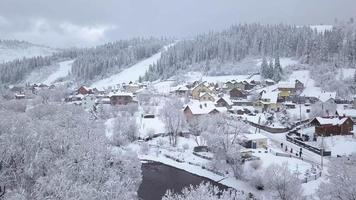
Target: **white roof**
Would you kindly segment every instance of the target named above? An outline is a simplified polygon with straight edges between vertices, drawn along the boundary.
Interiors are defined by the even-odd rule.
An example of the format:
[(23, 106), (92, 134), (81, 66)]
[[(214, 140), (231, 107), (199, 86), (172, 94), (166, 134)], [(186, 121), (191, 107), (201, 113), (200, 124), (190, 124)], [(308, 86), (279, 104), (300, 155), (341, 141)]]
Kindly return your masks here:
[(133, 94), (132, 93), (124, 92), (110, 92), (108, 96), (110, 97), (115, 96), (129, 96), (133, 97)]
[(326, 125), (330, 124), (335, 125), (340, 125), (344, 123), (348, 118), (346, 117), (340, 119), (336, 117), (332, 118), (328, 118), (316, 117), (316, 118), (319, 122), (322, 125)]
[(325, 102), (329, 100), (330, 99), (335, 99), (336, 97), (336, 92), (323, 92), (319, 95), (318, 99), (323, 102)]
[(337, 109), (337, 114), (338, 112), (339, 116), (346, 116), (354, 118), (356, 117), (356, 109), (344, 109), (346, 110), (342, 109)]
[(184, 108), (189, 107), (189, 108), (193, 114), (193, 115), (197, 115), (208, 114), (216, 108), (213, 102), (209, 101), (205, 101), (199, 102), (201, 101), (192, 100), (192, 101), (188, 103)]
[(231, 106), (233, 107), (229, 110), (242, 110), (246, 109), (250, 111), (254, 111), (256, 109), (252, 106)]
[(292, 88), (290, 89), (295, 88), (295, 84), (290, 82), (279, 82), (278, 84), (278, 88)]
[(244, 138), (248, 140), (255, 140), (268, 139), (267, 137), (261, 134), (257, 133), (255, 134), (244, 134), (243, 137)]
[(232, 104), (233, 106), (233, 103), (230, 99), (229, 97), (225, 96), (218, 98), (215, 103), (221, 99), (224, 99), (222, 100), (226, 101), (227, 104), (231, 106)]
[(275, 91), (271, 92), (263, 92), (261, 99), (266, 100), (264, 99), (269, 100), (270, 103), (277, 103), (278, 97), (279, 92), (278, 91)]

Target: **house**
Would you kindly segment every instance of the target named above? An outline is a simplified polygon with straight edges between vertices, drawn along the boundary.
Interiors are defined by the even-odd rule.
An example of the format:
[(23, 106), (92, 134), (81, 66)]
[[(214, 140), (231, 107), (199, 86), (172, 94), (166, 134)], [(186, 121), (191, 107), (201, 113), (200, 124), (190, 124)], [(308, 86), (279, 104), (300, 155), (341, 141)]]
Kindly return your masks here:
[(197, 99), (199, 100), (201, 96), (201, 93), (207, 93), (212, 94), (213, 92), (209, 87), (209, 85), (205, 82), (203, 82), (199, 84), (192, 88), (192, 97), (193, 99)]
[(242, 82), (244, 86), (244, 90), (249, 90), (253, 89), (256, 85), (252, 83), (245, 80), (245, 81)]
[(109, 96), (111, 105), (126, 105), (132, 103), (137, 103), (134, 99), (134, 97), (132, 93), (118, 92), (114, 92), (116, 93), (110, 93)]
[(124, 83), (123, 87), (126, 92), (131, 93), (135, 93), (140, 89), (141, 89), (140, 85), (132, 83), (131, 81), (130, 83), (126, 85)]
[(92, 94), (91, 94), (84, 96), (82, 99), (82, 100), (81, 104), (84, 110), (92, 110), (94, 108), (96, 101), (96, 99), (94, 95)]
[(182, 85), (180, 86), (176, 86), (178, 87), (173, 88), (171, 92), (177, 95), (178, 96), (187, 96), (189, 95), (189, 91), (190, 91), (186, 86)]
[(25, 97), (25, 94), (15, 94), (15, 99), (25, 99), (26, 95)]
[(356, 109), (337, 109), (336, 111), (336, 115), (340, 117), (350, 117), (355, 123), (356, 121)]
[(225, 108), (229, 109), (231, 108), (233, 104), (229, 98), (225, 96), (219, 98), (218, 99), (215, 103), (216, 107), (227, 107)]
[(267, 91), (263, 91), (262, 94), (261, 98), (259, 102), (254, 105), (257, 107), (262, 106), (262, 111), (268, 111), (266, 112), (273, 111), (278, 111), (280, 110), (280, 106), (277, 102), (279, 93), (278, 91), (271, 91), (273, 92)]
[(93, 89), (85, 86), (81, 86), (77, 91), (77, 94), (87, 95), (88, 94), (93, 94)]
[(315, 135), (317, 136), (321, 136), (342, 135), (348, 135), (352, 134), (353, 128), (353, 123), (354, 123), (350, 117), (333, 117), (329, 118), (315, 117), (310, 123), (310, 125), (315, 126)]
[(216, 97), (214, 97), (216, 96), (210, 93), (204, 92), (205, 93), (201, 93), (199, 99), (201, 101), (210, 101), (215, 102)]
[(264, 82), (265, 85), (270, 86), (276, 84), (274, 80), (270, 79), (265, 79)]
[(236, 88), (232, 88), (229, 92), (231, 100), (232, 99), (245, 99), (247, 98), (247, 94), (241, 90), (235, 87)]
[(233, 114), (241, 115), (253, 113), (255, 112), (255, 110), (253, 106), (232, 106), (231, 110), (230, 108), (229, 111), (231, 113), (235, 113)]
[(318, 98), (319, 100), (320, 101), (324, 103), (335, 103), (336, 96), (336, 92), (327, 92), (323, 91), (325, 92), (320, 93)]
[(259, 148), (267, 148), (267, 142), (268, 138), (261, 134), (258, 133), (254, 134), (243, 134), (243, 136), (239, 139), (241, 139), (242, 145), (243, 146), (246, 148), (258, 149)]
[(193, 100), (186, 105), (183, 110), (184, 114), (188, 120), (189, 120), (197, 116), (205, 115), (210, 114), (214, 114), (224, 112), (228, 111), (226, 110), (228, 109), (221, 107), (219, 108), (215, 107), (214, 102), (209, 101), (203, 102)]

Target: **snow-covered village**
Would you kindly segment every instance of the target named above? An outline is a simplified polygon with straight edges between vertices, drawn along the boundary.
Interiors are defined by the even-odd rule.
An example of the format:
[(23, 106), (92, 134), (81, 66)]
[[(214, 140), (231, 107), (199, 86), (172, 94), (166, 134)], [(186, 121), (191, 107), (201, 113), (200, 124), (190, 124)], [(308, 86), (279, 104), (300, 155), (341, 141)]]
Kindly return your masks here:
[[(10, 26), (17, 26), (6, 13), (2, 16), (2, 7), (16, 9), (11, 2), (0, 2), (0, 200), (43, 200), (91, 199), (122, 200), (308, 200), (354, 200), (356, 196), (356, 23), (350, 13), (345, 17), (333, 9), (355, 3), (334, 3), (330, 1), (322, 7), (328, 15), (335, 14), (329, 19), (324, 12), (316, 13), (328, 26), (295, 14), (285, 18), (278, 16), (281, 21), (260, 21), (248, 23), (238, 20), (218, 28), (194, 31), (191, 35), (149, 32), (138, 36), (132, 33), (138, 27), (130, 27), (125, 31), (133, 37), (111, 38), (98, 30), (63, 23), (59, 25), (60, 33), (52, 33), (50, 18), (32, 22), (35, 28), (30, 35), (8, 32)], [(93, 1), (88, 11), (114, 12), (111, 7), (121, 5), (126, 17), (131, 15), (131, 9), (141, 9), (142, 5), (127, 6), (122, 0), (108, 5)], [(236, 3), (210, 2), (205, 5), (219, 8), (242, 5), (240, 12), (252, 10), (243, 0)], [(216, 19), (211, 26), (219, 27), (217, 23), (225, 18), (216, 11)], [(183, 30), (187, 22), (182, 19), (175, 19), (179, 28)], [(156, 9), (174, 12), (162, 3)], [(226, 16), (235, 17), (233, 8), (226, 10)], [(38, 2), (39, 6), (49, 6), (50, 2)], [(141, 31), (148, 31), (152, 29), (142, 25)], [(175, 32), (174, 26), (166, 26), (167, 30)], [(16, 0), (18, 5), (27, 4), (22, 0)], [(163, 13), (149, 13), (158, 18)], [(194, 18), (190, 7), (186, 13)], [(203, 11), (204, 20), (211, 19)], [(267, 3), (267, 8), (276, 8)], [(83, 9), (83, 20), (87, 18)]]

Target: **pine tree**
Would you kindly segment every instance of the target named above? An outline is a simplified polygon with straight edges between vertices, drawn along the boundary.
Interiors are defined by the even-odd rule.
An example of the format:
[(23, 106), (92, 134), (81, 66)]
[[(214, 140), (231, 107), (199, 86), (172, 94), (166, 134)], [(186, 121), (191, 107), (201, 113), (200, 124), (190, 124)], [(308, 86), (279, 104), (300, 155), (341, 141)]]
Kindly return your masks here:
[(267, 76), (268, 74), (267, 78), (272, 79), (273, 78), (274, 68), (273, 62), (272, 58), (269, 62), (268, 71)]
[(283, 71), (281, 66), (280, 63), (280, 62), (278, 55), (275, 59), (273, 74), (273, 80), (277, 82), (278, 82), (282, 79)]
[(356, 84), (356, 71), (355, 69), (354, 77), (354, 81)]
[(264, 56), (261, 64), (261, 70), (260, 72), (262, 77), (265, 78), (269, 78), (268, 75), (268, 63), (266, 58)]

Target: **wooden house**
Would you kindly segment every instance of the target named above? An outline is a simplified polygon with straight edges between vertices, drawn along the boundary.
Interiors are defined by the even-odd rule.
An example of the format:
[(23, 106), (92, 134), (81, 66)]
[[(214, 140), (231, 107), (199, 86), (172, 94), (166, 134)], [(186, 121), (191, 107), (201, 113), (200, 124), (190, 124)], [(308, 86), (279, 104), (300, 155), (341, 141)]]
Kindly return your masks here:
[(197, 99), (199, 100), (201, 96), (201, 93), (207, 93), (212, 94), (213, 92), (209, 87), (209, 85), (205, 82), (203, 82), (199, 84), (192, 88), (192, 97), (193, 99)]
[(242, 90), (235, 87), (236, 88), (232, 88), (229, 92), (231, 100), (232, 99), (246, 99), (247, 97), (247, 93)]
[(225, 108), (218, 108), (213, 104), (215, 103), (210, 101), (202, 102), (194, 100), (193, 100), (186, 105), (183, 110), (184, 114), (185, 115), (187, 120), (189, 120), (195, 117), (210, 114), (215, 114), (223, 112), (225, 112), (228, 110)]
[(109, 96), (111, 105), (126, 105), (132, 103), (137, 103), (134, 99), (132, 93), (124, 93), (118, 92), (120, 93), (110, 93)]
[(205, 93), (201, 93), (199, 99), (201, 101), (210, 101), (215, 102), (216, 97), (214, 97), (216, 96), (210, 93), (204, 92)]
[(231, 108), (233, 104), (229, 98), (225, 96), (223, 97), (219, 97), (217, 101), (215, 103), (216, 107), (227, 107), (225, 108), (229, 109)]
[(323, 136), (342, 135), (348, 135), (352, 134), (353, 128), (353, 120), (349, 117), (336, 117), (328, 118), (316, 117), (309, 123), (313, 126), (315, 126), (315, 135), (318, 136)]
[(87, 95), (88, 94), (93, 94), (93, 89), (85, 86), (81, 86), (77, 91), (77, 94)]

